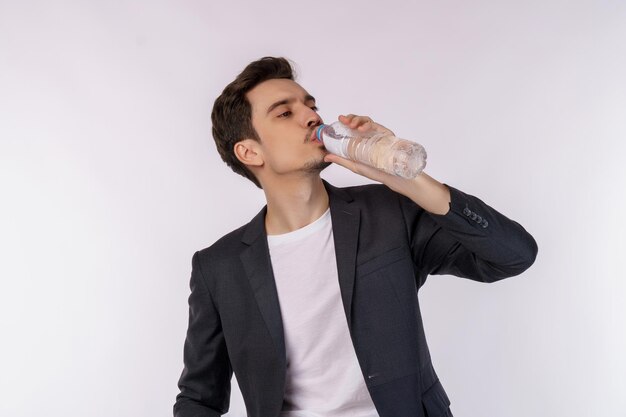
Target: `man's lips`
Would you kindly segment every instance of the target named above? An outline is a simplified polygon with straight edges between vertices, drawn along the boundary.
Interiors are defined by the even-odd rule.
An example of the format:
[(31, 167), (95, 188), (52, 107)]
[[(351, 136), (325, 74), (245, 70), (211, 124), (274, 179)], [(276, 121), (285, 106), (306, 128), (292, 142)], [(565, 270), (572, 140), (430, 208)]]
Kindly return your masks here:
[(317, 141), (316, 132), (318, 128), (317, 126), (312, 132), (309, 137), (309, 141)]

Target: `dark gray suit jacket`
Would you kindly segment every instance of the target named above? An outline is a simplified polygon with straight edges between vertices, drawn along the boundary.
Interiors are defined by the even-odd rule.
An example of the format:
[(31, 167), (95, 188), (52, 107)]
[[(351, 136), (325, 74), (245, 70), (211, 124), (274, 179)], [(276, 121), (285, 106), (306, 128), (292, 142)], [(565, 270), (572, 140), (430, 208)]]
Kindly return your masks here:
[[(492, 282), (522, 273), (534, 262), (537, 252), (536, 242), (525, 229), (476, 198), (449, 186), (451, 193), (450, 211), (445, 215), (435, 215), (427, 212), (406, 197), (381, 184), (373, 184), (342, 188), (335, 187), (323, 180), (329, 199), (341, 295), (352, 340), (367, 388), (381, 417), (435, 417), (445, 414), (450, 402), (433, 368), (424, 333), (417, 294), (429, 274), (449, 274), (484, 282)], [(178, 384), (180, 389), (173, 408), (175, 417), (214, 417), (227, 413), (229, 406), (231, 377), (234, 370), (244, 399), (249, 417), (276, 417), (281, 410), (286, 371), (286, 357), (280, 306), (272, 270), (264, 222), (267, 205), (248, 224), (226, 235), (210, 246), (193, 254), (189, 302), (189, 324), (184, 347), (184, 368)]]

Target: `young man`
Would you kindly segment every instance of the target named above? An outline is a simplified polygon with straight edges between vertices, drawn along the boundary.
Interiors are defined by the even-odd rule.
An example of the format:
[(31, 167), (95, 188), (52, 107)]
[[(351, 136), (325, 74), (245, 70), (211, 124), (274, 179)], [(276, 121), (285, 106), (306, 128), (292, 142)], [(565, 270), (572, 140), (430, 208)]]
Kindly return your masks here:
[[(311, 139), (315, 127), (322, 123), (312, 96), (295, 81), (289, 62), (282, 58), (267, 57), (249, 64), (215, 101), (212, 116), (214, 139), (222, 159), (237, 173), (251, 180), (265, 192), (267, 204), (250, 222), (193, 255), (189, 303), (189, 324), (184, 350), (184, 366), (174, 409), (175, 417), (214, 417), (228, 412), (233, 370), (243, 395), (249, 417), (346, 417), (380, 417), (452, 416), (446, 394), (432, 366), (420, 314), (417, 292), (429, 274), (450, 274), (488, 283), (523, 273), (534, 262), (538, 246), (524, 228), (476, 198), (423, 174), (411, 180), (390, 175), (368, 166), (329, 154), (321, 143)], [(382, 184), (337, 188), (320, 178), (320, 172), (334, 162)], [(389, 131), (368, 117), (349, 114), (338, 119), (355, 129)]]

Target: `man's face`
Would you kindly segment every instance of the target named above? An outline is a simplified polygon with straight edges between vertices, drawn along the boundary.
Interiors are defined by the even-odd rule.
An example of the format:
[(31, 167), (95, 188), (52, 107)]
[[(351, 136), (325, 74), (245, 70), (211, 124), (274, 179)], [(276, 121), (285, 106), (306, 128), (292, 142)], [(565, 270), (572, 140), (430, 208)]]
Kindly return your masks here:
[(247, 97), (251, 105), (252, 111), (252, 123), (261, 140), (258, 144), (259, 154), (263, 161), (263, 175), (266, 179), (294, 172), (307, 173), (317, 173), (329, 166), (331, 162), (324, 162), (323, 158), (328, 152), (321, 143), (315, 140), (311, 141), (310, 136), (316, 126), (323, 122), (317, 111), (314, 98), (296, 82), (288, 79), (272, 79), (261, 83), (247, 93)]

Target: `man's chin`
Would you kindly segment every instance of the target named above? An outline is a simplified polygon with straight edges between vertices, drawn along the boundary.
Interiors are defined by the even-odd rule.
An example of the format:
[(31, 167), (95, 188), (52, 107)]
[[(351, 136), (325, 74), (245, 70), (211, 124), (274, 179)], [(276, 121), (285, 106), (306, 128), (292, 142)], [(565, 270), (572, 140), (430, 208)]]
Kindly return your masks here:
[(312, 161), (304, 165), (304, 170), (308, 172), (320, 172), (322, 171), (330, 165), (333, 163), (331, 162), (325, 162), (322, 157), (322, 159), (320, 160)]

